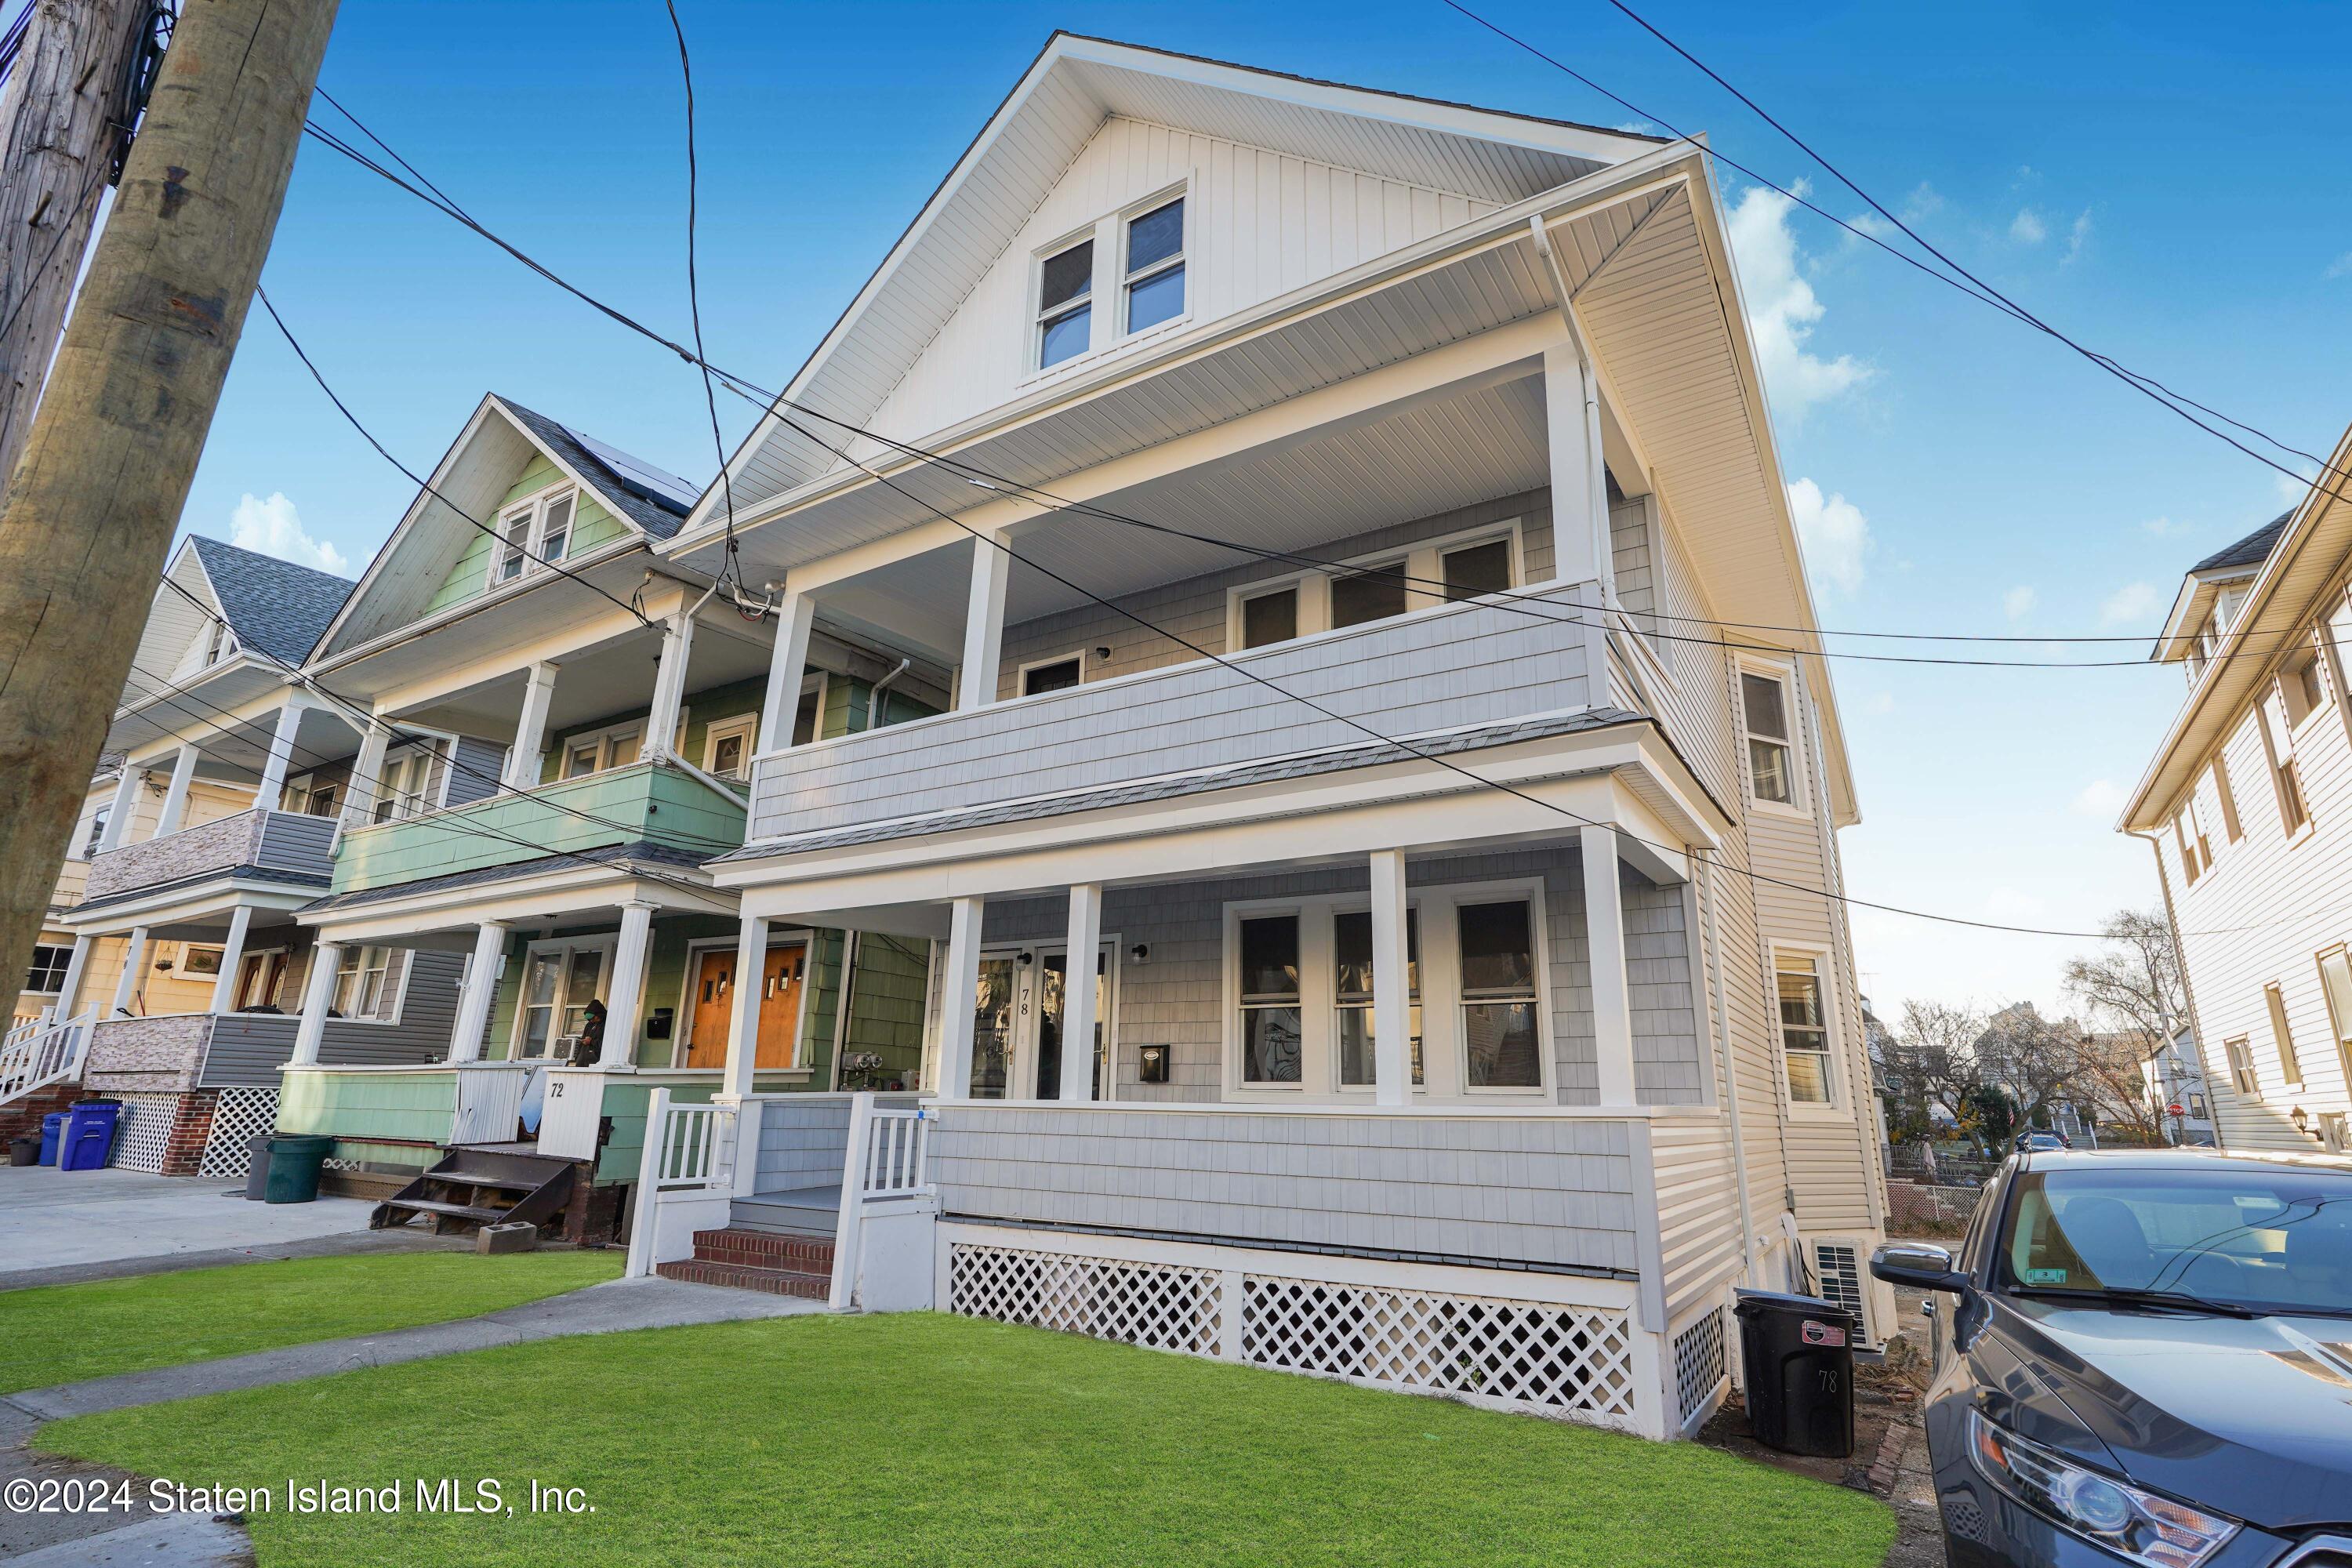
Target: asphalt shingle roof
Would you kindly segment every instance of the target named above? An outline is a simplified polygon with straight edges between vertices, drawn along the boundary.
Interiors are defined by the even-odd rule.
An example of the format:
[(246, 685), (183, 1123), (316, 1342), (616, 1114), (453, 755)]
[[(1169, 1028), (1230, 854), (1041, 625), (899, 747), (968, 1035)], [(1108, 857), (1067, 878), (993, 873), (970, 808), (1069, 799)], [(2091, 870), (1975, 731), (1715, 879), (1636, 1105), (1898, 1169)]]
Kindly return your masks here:
[(191, 542), (213, 588), (221, 611), (240, 644), (278, 660), (298, 664), (308, 659), (317, 641), (355, 586), (352, 581), (202, 536), (191, 536)]
[(2191, 570), (2191, 574), (2239, 566), (2258, 565), (2266, 559), (2294, 513), (2291, 509), (2258, 530), (2200, 562)]
[[(676, 534), (692, 506), (646, 482), (645, 479), (604, 459), (576, 431), (501, 395), (499, 399), (534, 436), (595, 487), (608, 504), (656, 540), (666, 540)], [(607, 450), (656, 475), (662, 471), (608, 447)], [(688, 491), (694, 489), (688, 481), (677, 479), (673, 488)]]

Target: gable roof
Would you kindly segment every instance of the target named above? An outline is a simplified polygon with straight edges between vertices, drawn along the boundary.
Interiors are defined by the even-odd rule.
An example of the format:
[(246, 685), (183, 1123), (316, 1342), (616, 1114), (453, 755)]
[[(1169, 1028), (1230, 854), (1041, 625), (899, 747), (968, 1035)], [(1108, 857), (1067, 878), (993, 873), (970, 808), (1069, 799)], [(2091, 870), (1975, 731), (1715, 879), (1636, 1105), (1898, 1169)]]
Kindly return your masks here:
[(2263, 526), (2231, 544), (2197, 563), (2190, 570), (2191, 575), (2234, 567), (2258, 566), (2268, 555), (2294, 514), (2294, 510), (2290, 509)]
[(676, 534), (700, 492), (699, 487), (526, 407), (509, 398), (494, 394), (497, 401), (564, 466), (574, 469), (608, 506), (653, 538), (667, 539)]
[(188, 540), (211, 585), (215, 602), (240, 644), (277, 660), (298, 665), (305, 659), (356, 585), (352, 580), (198, 535)]
[[(1659, 146), (1663, 139), (1367, 89), (1057, 30), (963, 153), (784, 390), (787, 401), (862, 426), (944, 327), (1107, 121), (1116, 115), (1233, 141), (1507, 205)], [(738, 510), (792, 490), (836, 466), (832, 452), (794, 434), (772, 415), (761, 419), (728, 463)], [(696, 515), (706, 518), (719, 501), (706, 491)], [(892, 430), (889, 437), (919, 440), (933, 431)]]

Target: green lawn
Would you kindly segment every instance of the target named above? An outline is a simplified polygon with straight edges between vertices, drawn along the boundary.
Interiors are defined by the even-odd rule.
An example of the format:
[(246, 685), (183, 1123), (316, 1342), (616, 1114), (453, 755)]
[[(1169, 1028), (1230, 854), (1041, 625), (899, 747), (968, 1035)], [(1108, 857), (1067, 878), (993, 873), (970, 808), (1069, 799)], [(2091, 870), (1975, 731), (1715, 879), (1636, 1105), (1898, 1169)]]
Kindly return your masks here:
[[(922, 1314), (839, 1318), (823, 1315), (547, 1342), (60, 1423), (42, 1430), (41, 1447), (184, 1482), (273, 1487), (278, 1510), (247, 1512), (262, 1566), (364, 1563), (395, 1565), (871, 1564), (1542, 1563), (1547, 1565), (1862, 1568), (1880, 1562), (1895, 1532), (1891, 1513), (1874, 1500), (1707, 1450), (990, 1322)], [(283, 1511), (287, 1479), (403, 1487), (400, 1516), (299, 1517)], [(514, 1518), (419, 1517), (415, 1478), (499, 1479)], [(531, 1479), (583, 1489), (593, 1515), (530, 1515)]]
[(0, 1393), (467, 1317), (532, 1301), (618, 1276), (625, 1260), (616, 1251), (553, 1251), (488, 1257), (450, 1251), (273, 1261), (0, 1292)]

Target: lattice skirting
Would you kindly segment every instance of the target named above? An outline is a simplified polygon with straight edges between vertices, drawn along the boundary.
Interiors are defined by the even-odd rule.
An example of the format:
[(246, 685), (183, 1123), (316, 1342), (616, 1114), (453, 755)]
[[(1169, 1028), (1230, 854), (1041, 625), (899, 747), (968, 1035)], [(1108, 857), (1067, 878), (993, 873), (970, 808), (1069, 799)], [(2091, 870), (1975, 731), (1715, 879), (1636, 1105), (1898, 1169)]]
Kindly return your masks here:
[(274, 1131), (280, 1091), (269, 1088), (222, 1089), (218, 1093), (198, 1174), (209, 1178), (244, 1178), (248, 1173), (251, 1140)]
[(184, 1096), (177, 1093), (134, 1091), (112, 1096), (122, 1103), (110, 1163), (119, 1168), (158, 1173), (163, 1169), (173, 1128)]
[(950, 1311), (1409, 1391), (1442, 1394), (1512, 1409), (1657, 1430), (1644, 1420), (1635, 1330), (1627, 1307), (1568, 1303), (1352, 1280), (1337, 1280), (1190, 1261), (1150, 1261), (950, 1238), (947, 1257), (947, 1308)]
[(1673, 1341), (1673, 1373), (1679, 1424), (1687, 1428), (1694, 1419), (1707, 1408), (1723, 1384), (1728, 1371), (1725, 1316), (1722, 1307), (1716, 1306), (1675, 1334)]

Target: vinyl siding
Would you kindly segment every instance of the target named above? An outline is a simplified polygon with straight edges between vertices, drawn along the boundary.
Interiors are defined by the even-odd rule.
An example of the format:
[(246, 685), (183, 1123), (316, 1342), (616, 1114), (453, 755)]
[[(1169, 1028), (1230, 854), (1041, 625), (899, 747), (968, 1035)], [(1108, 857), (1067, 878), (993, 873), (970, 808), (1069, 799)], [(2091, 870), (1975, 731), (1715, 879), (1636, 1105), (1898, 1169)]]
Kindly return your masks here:
[[(400, 984), (397, 1018), (383, 1022), (330, 1019), (324, 1027), (319, 1060), (328, 1066), (425, 1063), (446, 1058), (449, 1049), (465, 958), (462, 954), (394, 949), (387, 981)], [(198, 1080), (201, 1087), (278, 1087), (281, 1077), (277, 1068), (290, 1058), (313, 942), (310, 931), (294, 927), (289, 936), (293, 955), (276, 1001), (283, 1015), (230, 1014), (216, 1018)], [(272, 940), (268, 946), (289, 945)]]
[[(421, 619), (485, 594), (494, 541), (488, 533), (468, 528), (470, 540), (417, 618)], [(628, 525), (612, 514), (592, 493), (582, 491), (577, 504), (572, 539), (567, 547), (565, 559), (582, 554), (630, 531)], [(478, 520), (487, 526), (495, 527), (499, 511), (562, 480), (563, 476), (550, 458), (536, 453), (530, 465), (497, 504)], [(545, 571), (542, 567), (530, 566), (529, 571)]]

